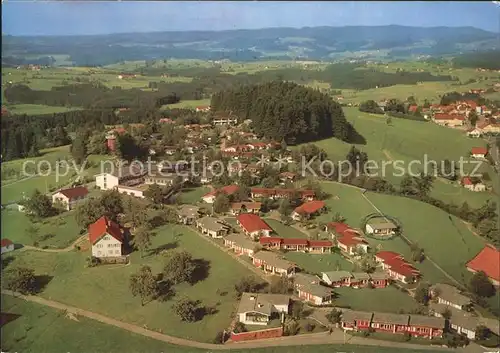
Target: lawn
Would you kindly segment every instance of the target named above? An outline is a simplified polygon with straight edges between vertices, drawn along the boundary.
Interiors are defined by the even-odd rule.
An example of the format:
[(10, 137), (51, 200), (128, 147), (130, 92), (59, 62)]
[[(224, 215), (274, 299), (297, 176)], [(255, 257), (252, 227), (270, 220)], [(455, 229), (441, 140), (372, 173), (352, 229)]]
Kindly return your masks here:
[(184, 188), (180, 194), (178, 196), (183, 204), (196, 204), (201, 201), (201, 197), (206, 194), (210, 191), (210, 188), (203, 186), (199, 186), (201, 187)]
[[(190, 353), (203, 353), (205, 350), (173, 345), (136, 334), (83, 317), (77, 317), (78, 321), (71, 320), (60, 311), (44, 306), (8, 296), (2, 295), (2, 311), (19, 316), (3, 326), (1, 330), (1, 344), (4, 351), (51, 353), (82, 353), (86, 352), (105, 353), (134, 353), (139, 352), (148, 353), (167, 352)], [(306, 352), (323, 353), (339, 351), (362, 353), (399, 353), (402, 349), (386, 347), (343, 345), (313, 345), (309, 346), (290, 346), (253, 349), (231, 349), (237, 353), (295, 353)], [(432, 353), (432, 351), (404, 350), (409, 353)]]
[(200, 300), (205, 305), (216, 306), (218, 312), (194, 323), (182, 322), (173, 311), (172, 307), (175, 297), (165, 302), (154, 301), (142, 307), (139, 299), (132, 296), (129, 289), (129, 277), (144, 264), (150, 266), (155, 274), (161, 271), (165, 261), (162, 255), (150, 255), (141, 259), (139, 253), (133, 253), (130, 260), (131, 264), (126, 266), (114, 265), (85, 268), (85, 259), (89, 254), (75, 251), (67, 253), (45, 253), (28, 251), (12, 253), (15, 258), (11, 265), (25, 265), (35, 269), (38, 275), (54, 276), (41, 295), (64, 303), (93, 311), (121, 320), (140, 325), (146, 325), (152, 329), (161, 329), (163, 333), (205, 342), (212, 341), (217, 332), (228, 327), (237, 304), (234, 291), (234, 285), (241, 277), (251, 274), (248, 269), (234, 261), (229, 255), (208, 244), (201, 245), (202, 239), (187, 227), (167, 225), (156, 230), (156, 235), (152, 240), (152, 249), (169, 252), (176, 248), (189, 251), (195, 259), (205, 259), (210, 265), (207, 278), (193, 285), (182, 284), (175, 286), (176, 297), (184, 295), (194, 300)]
[(290, 226), (288, 226), (275, 219), (266, 218), (265, 221), (273, 230), (275, 234), (274, 235), (274, 236), (278, 236), (284, 238), (306, 238), (307, 236), (306, 234)]
[(401, 310), (408, 312), (413, 309), (417, 309), (419, 305), (411, 296), (392, 286), (385, 287), (387, 288), (370, 289), (366, 288), (362, 289), (344, 288), (336, 288), (335, 291), (339, 296), (335, 300), (335, 305), (341, 307), (348, 307), (354, 310), (388, 312), (397, 313)]
[(337, 253), (323, 254), (313, 254), (298, 252), (287, 252), (284, 257), (294, 263), (301, 269), (309, 273), (320, 275), (323, 272), (342, 270), (351, 271), (354, 265), (345, 259), (344, 257)]
[(176, 109), (188, 108), (193, 109), (198, 106), (209, 106), (211, 103), (211, 99), (203, 99), (201, 100), (183, 100), (177, 103), (173, 104), (165, 105), (160, 108), (161, 110), (174, 109), (178, 108)]
[(35, 104), (15, 104), (11, 105), (5, 105), (10, 114), (16, 114), (20, 115), (24, 114), (29, 115), (35, 115), (48, 114), (61, 113), (76, 110), (80, 110), (83, 108), (77, 107), (72, 107), (54, 106)]
[[(356, 108), (343, 108), (347, 119), (366, 140), (366, 144), (357, 144), (357, 148), (368, 154), (368, 158), (376, 162), (376, 166), (371, 172), (385, 178), (396, 186), (400, 184), (402, 178), (397, 174), (401, 165), (407, 173), (411, 167), (412, 173), (417, 173), (424, 168), (424, 162), (436, 161), (439, 165), (445, 159), (458, 162), (462, 156), (464, 160), (464, 172), (470, 172), (474, 165), (467, 163), (469, 153), (472, 147), (486, 145), (485, 141), (466, 137), (464, 132), (445, 127), (441, 127), (431, 122), (418, 122), (409, 120), (393, 118), (391, 126), (387, 125), (385, 119), (380, 116), (361, 112)], [(447, 202), (469, 202), (471, 206), (479, 207), (493, 195), (487, 192), (477, 193), (464, 190), (459, 192), (456, 187), (435, 181), (433, 195)], [(335, 161), (344, 161), (351, 145), (336, 139), (332, 138), (314, 143), (326, 151), (330, 160)], [(480, 172), (487, 172), (491, 178), (494, 174), (489, 166), (483, 165)], [(409, 165), (410, 161), (415, 161), (413, 165)], [(428, 172), (432, 171), (429, 163)], [(397, 160), (398, 166), (393, 165)], [(460, 198), (455, 194), (460, 193)]]
[[(1, 233), (3, 238), (7, 238), (17, 244), (34, 245), (34, 241), (38, 242), (38, 247), (59, 248), (64, 248), (68, 246), (80, 236), (81, 228), (76, 224), (74, 211), (65, 212), (60, 215), (53, 217), (34, 223), (23, 213), (16, 210), (5, 209), (1, 211)], [(30, 226), (36, 228), (36, 234), (31, 235), (27, 230)]]

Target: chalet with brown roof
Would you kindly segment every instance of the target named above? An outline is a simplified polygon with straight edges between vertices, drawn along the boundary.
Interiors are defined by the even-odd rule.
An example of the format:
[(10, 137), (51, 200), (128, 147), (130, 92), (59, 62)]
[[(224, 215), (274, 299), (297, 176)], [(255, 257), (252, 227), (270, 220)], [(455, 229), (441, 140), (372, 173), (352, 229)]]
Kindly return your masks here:
[(89, 192), (87, 188), (82, 186), (72, 188), (62, 189), (58, 191), (52, 195), (52, 203), (59, 203), (68, 211), (76, 207), (77, 204), (85, 199)]
[(119, 225), (104, 216), (97, 220), (97, 221), (90, 225), (88, 231), (89, 239), (92, 249), (92, 256), (97, 258), (116, 257), (121, 257), (123, 253), (124, 237), (123, 233)]

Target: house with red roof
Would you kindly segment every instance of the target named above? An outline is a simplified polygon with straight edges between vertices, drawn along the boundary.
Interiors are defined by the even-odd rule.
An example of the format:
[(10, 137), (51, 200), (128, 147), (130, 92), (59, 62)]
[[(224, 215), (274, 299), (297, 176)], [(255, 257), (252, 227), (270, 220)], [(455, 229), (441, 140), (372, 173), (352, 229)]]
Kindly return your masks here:
[(329, 222), (331, 223), (327, 223), (325, 227), (325, 231), (329, 233), (333, 237), (331, 238), (335, 238), (338, 236), (343, 236), (347, 234), (353, 235), (353, 236), (357, 235), (361, 235), (360, 231), (350, 227), (350, 226), (345, 223), (341, 222)]
[(68, 211), (74, 208), (77, 204), (79, 202), (85, 199), (89, 192), (87, 188), (82, 186), (72, 188), (62, 189), (58, 191), (52, 195), (52, 203), (59, 203)]
[(121, 257), (123, 253), (124, 237), (123, 233), (119, 225), (109, 219), (105, 215), (89, 226), (88, 231), (89, 239), (92, 249), (92, 256), (97, 258), (116, 257)]
[(484, 191), (486, 190), (486, 186), (480, 180), (476, 182), (469, 177), (467, 176), (462, 178), (461, 182), (464, 188), (465, 188), (471, 191), (479, 192)]
[(418, 106), (416, 105), (410, 105), (408, 108), (408, 112), (412, 113), (416, 113), (418, 109)]
[(299, 206), (293, 211), (291, 216), (293, 220), (299, 221), (305, 219), (309, 219), (315, 215), (316, 215), (323, 211), (326, 207), (325, 201), (316, 200), (312, 200), (314, 201), (309, 201)]
[(1, 247), (1, 254), (3, 254), (14, 250), (15, 248), (15, 244), (10, 240), (6, 238), (2, 238), (0, 241)]
[(261, 237), (269, 237), (271, 232), (272, 232), (272, 228), (263, 220), (257, 215), (248, 213), (244, 213), (239, 215), (236, 217), (237, 223), (246, 235), (247, 235), (255, 240), (259, 239)]
[(195, 108), (196, 112), (207, 112), (211, 110), (211, 107), (209, 106), (198, 106)]
[(303, 238), (283, 238), (281, 244), (281, 249), (283, 249), (289, 251), (306, 251), (309, 243), (307, 239)]
[(334, 245), (332, 241), (328, 240), (308, 240), (304, 238), (292, 238), (270, 237), (261, 237), (259, 240), (260, 245), (264, 248), (271, 249), (293, 251), (306, 251), (312, 253), (326, 253), (331, 252)]
[(223, 193), (229, 196), (233, 195), (234, 194), (239, 191), (239, 186), (237, 185), (229, 185), (223, 187), (219, 189), (214, 190), (202, 196), (202, 200), (207, 203), (211, 204), (215, 202), (216, 197), (219, 193)]
[(474, 158), (480, 159), (484, 159), (485, 157), (488, 153), (488, 149), (485, 147), (473, 147), (471, 150), (471, 157)]
[(406, 261), (403, 256), (397, 253), (390, 251), (380, 251), (375, 255), (375, 259), (382, 267), (391, 278), (404, 283), (412, 283), (416, 281), (420, 276), (420, 271)]
[(355, 255), (359, 249), (366, 253), (369, 247), (368, 242), (363, 238), (352, 233), (346, 232), (345, 235), (336, 238), (337, 244), (340, 249), (344, 252), (350, 255)]
[(437, 124), (443, 126), (448, 126), (452, 127), (463, 126), (465, 122), (465, 116), (456, 114), (440, 113), (436, 113), (432, 118), (433, 121)]
[(476, 272), (483, 271), (496, 287), (500, 286), (500, 251), (493, 246), (488, 244), (471, 260), (466, 264), (467, 269), (471, 272), (475, 273)]

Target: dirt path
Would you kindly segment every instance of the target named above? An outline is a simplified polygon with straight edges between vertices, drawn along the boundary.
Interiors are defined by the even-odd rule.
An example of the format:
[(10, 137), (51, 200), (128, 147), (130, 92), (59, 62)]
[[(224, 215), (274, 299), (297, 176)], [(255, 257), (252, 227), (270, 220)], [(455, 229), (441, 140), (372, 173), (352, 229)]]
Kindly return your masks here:
[(69, 252), (73, 250), (76, 244), (77, 244), (83, 240), (88, 236), (86, 235), (82, 235), (71, 244), (68, 247), (60, 249), (46, 249), (23, 244), (23, 246), (20, 250), (30, 250), (37, 251), (54, 253)]
[(56, 309), (66, 311), (72, 315), (77, 316), (82, 316), (144, 336), (171, 344), (198, 348), (208, 350), (220, 350), (260, 348), (278, 346), (314, 345), (321, 344), (341, 344), (345, 343), (361, 345), (394, 347), (424, 350), (448, 350), (450, 349), (398, 342), (375, 340), (361, 337), (354, 337), (337, 330), (331, 334), (325, 333), (309, 334), (294, 336), (286, 336), (278, 338), (267, 339), (237, 343), (233, 342), (222, 345), (198, 342), (171, 336), (144, 328), (136, 325), (127, 323), (89, 311), (66, 305), (52, 300), (48, 300), (37, 296), (26, 296), (2, 289), (1, 293), (19, 298)]

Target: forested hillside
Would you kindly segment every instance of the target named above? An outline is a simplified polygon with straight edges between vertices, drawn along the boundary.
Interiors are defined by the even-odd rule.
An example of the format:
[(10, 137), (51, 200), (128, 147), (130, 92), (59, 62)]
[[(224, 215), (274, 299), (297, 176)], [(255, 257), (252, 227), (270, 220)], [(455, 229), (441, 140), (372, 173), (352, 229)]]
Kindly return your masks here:
[(488, 69), (495, 70), (500, 70), (500, 49), (495, 51), (489, 51), (485, 52), (473, 53), (464, 54), (453, 59), (454, 66), (459, 67), (467, 67)]
[(346, 121), (341, 106), (333, 101), (329, 96), (309, 88), (288, 82), (275, 81), (268, 83), (247, 86), (219, 92), (212, 97), (211, 106), (214, 111), (220, 110), (231, 111), (242, 119), (252, 119), (253, 128), (257, 134), (277, 141), (284, 140), (288, 143), (297, 143), (327, 138), (332, 136), (348, 142), (354, 135), (353, 127)]

